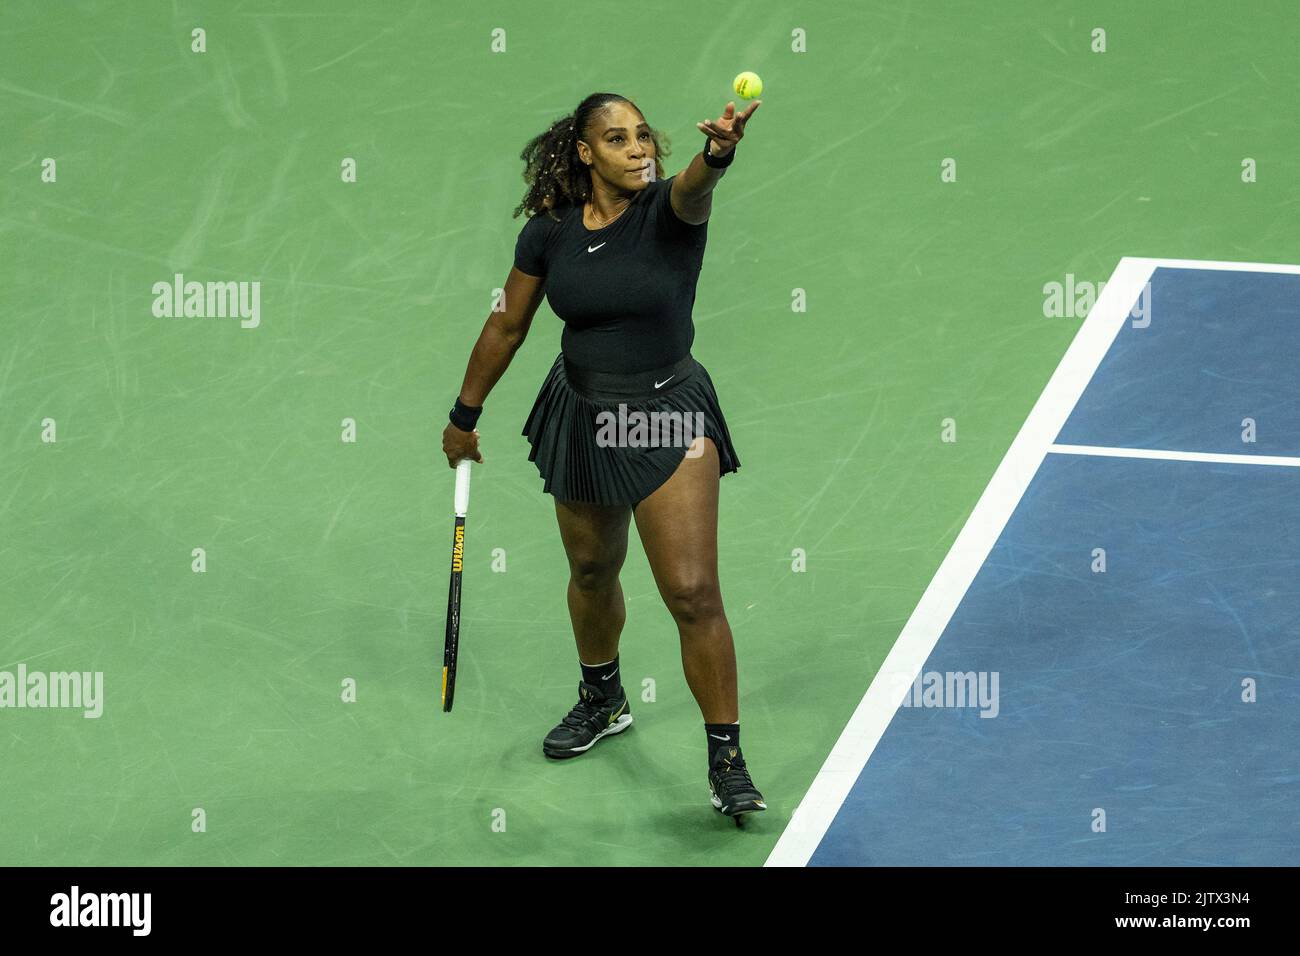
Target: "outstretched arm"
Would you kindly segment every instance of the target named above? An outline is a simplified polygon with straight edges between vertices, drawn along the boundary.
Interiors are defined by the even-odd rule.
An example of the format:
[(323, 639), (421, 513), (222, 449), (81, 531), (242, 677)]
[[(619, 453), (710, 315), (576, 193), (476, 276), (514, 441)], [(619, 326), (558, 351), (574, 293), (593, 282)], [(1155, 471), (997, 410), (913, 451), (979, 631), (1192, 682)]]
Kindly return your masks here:
[[(708, 166), (700, 154), (696, 154), (687, 168), (675, 177), (671, 197), (673, 209), (679, 218), (690, 224), (699, 224), (708, 220), (711, 210), (711, 196), (713, 190), (725, 171)], [(697, 127), (709, 137), (708, 148), (712, 156), (722, 157), (730, 153), (743, 136), (746, 123), (762, 102), (756, 99), (743, 113), (735, 114), (735, 102), (728, 102), (723, 115), (716, 120), (697, 123)]]

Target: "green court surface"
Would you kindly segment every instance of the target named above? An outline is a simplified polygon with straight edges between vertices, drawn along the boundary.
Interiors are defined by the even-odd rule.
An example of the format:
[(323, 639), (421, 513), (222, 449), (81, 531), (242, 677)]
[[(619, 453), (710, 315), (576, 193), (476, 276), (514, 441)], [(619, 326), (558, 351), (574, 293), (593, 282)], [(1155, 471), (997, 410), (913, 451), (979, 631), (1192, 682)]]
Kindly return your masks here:
[[(1105, 280), (1122, 255), (1285, 261), (1294, 254), (1300, 156), (1291, 105), (1299, 81), (1290, 4), (1032, 2), (785, 5), (442, 3), (25, 3), (0, 11), (0, 298), (0, 670), (103, 672), (103, 716), (65, 709), (0, 709), (0, 864), (761, 865), (1083, 318), (1044, 316), (1045, 283)], [(743, 466), (722, 482), (722, 588), (738, 646), (745, 753), (772, 810), (739, 831), (709, 807), (701, 719), (682, 677), (676, 633), (634, 540), (623, 579), (629, 614), (621, 655), (637, 724), (578, 761), (547, 763), (539, 740), (573, 702), (579, 677), (564, 597), (567, 575), (553, 515), (519, 428), (559, 344), (560, 323), (546, 305), (480, 422), (486, 463), (476, 469), (467, 541), (463, 645), (455, 713), (438, 708), (452, 482), (438, 440), (472, 344), (512, 263), (523, 144), (595, 90), (622, 92), (674, 140), (669, 175), (704, 144), (693, 124), (720, 114), (741, 69), (763, 76), (763, 103), (716, 195), (695, 312), (697, 355), (714, 378)], [(152, 286), (179, 273), (194, 281), (260, 281), (260, 320), (155, 317)], [(1257, 161), (1258, 182), (1242, 183), (1242, 159)], [(1093, 28), (1106, 29), (1106, 53), (1091, 52)], [(356, 159), (357, 182), (340, 181), (344, 158)], [(206, 53), (191, 52), (193, 28), (206, 30)], [(42, 182), (44, 159), (57, 160), (57, 182)], [(940, 181), (945, 158), (956, 160), (956, 182)]]

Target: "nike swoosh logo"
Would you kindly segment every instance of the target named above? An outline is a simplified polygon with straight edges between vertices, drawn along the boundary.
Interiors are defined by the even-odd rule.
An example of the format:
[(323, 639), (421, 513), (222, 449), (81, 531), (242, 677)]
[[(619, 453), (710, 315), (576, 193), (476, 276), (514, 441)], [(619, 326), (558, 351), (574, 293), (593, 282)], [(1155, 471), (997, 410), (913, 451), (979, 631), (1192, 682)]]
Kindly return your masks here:
[(603, 242), (601, 244), (594, 246), (589, 246), (587, 250), (589, 253), (593, 252), (597, 250), (607, 243)]
[(606, 680), (610, 679), (618, 673), (617, 667), (616, 670), (607, 675), (603, 675), (601, 679)]
[(719, 736), (710, 734), (708, 735), (714, 739), (726, 742), (731, 740), (730, 735), (724, 736)]
[(654, 382), (654, 388), (657, 389), (661, 387), (669, 381), (675, 378), (675, 374), (666, 379), (662, 382)]
[(609, 724), (612, 725), (615, 721), (623, 712), (627, 706), (627, 701), (609, 718)]

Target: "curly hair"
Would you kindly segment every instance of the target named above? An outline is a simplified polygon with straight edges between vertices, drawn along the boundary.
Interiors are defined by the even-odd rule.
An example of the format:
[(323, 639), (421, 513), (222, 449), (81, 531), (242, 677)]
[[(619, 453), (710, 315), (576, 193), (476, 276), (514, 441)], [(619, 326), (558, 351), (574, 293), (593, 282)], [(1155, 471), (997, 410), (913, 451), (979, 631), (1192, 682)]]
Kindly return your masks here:
[[(515, 209), (512, 218), (516, 218), (523, 212), (530, 218), (545, 212), (558, 221), (553, 209), (565, 203), (582, 204), (592, 197), (590, 168), (580, 161), (577, 142), (584, 138), (599, 112), (612, 103), (625, 103), (644, 118), (641, 112), (631, 100), (616, 93), (594, 93), (584, 98), (573, 113), (552, 123), (548, 129), (528, 142), (519, 156), (525, 164), (523, 177), (528, 187), (523, 199)], [(655, 146), (656, 177), (662, 178), (663, 173), (661, 158), (669, 154), (667, 136), (652, 127), (650, 134)]]

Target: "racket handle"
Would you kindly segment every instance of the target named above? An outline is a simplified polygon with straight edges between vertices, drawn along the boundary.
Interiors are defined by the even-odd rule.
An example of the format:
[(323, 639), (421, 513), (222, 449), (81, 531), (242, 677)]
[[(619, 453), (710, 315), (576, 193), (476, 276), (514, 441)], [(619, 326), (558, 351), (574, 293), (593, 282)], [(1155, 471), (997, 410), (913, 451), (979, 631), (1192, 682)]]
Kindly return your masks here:
[(469, 500), (471, 459), (463, 459), (456, 465), (456, 474), (454, 512), (456, 517), (464, 518), (467, 514)]

